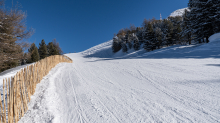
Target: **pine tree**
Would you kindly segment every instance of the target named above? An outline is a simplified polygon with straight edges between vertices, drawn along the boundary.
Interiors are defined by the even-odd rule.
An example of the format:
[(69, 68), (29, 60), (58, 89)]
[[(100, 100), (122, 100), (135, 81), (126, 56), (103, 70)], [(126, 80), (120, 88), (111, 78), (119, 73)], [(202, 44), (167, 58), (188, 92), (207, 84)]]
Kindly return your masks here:
[[(214, 27), (216, 26), (215, 23), (216, 22), (216, 23), (220, 20), (216, 21), (215, 20), (215, 17), (219, 14), (217, 14), (219, 11), (217, 6), (219, 6), (219, 2), (216, 0), (190, 0), (188, 5), (191, 11), (190, 12), (190, 19), (191, 25), (190, 23), (192, 30), (193, 28), (193, 33), (196, 34), (196, 39), (199, 40), (206, 38), (206, 42), (208, 43), (209, 42), (208, 38), (213, 34), (216, 33), (213, 31), (217, 28)], [(213, 4), (215, 3), (216, 5)]]
[(53, 42), (49, 42), (47, 46), (48, 54), (48, 56), (55, 55), (59, 55), (58, 51), (54, 45)]
[(56, 53), (55, 51), (54, 55), (62, 55), (63, 53), (62, 49), (60, 48), (59, 44), (56, 39), (53, 39), (52, 41), (54, 49), (55, 47)]
[(135, 34), (136, 33), (136, 29), (135, 25), (130, 24), (130, 28), (129, 29), (131, 34), (134, 33)]
[(181, 35), (182, 29), (180, 24), (178, 24), (174, 32), (174, 34), (175, 44), (179, 43), (180, 44), (181, 39)]
[(30, 57), (27, 62), (30, 63), (36, 62), (39, 61), (40, 57), (39, 56), (38, 49), (35, 44), (36, 43), (32, 43), (30, 49), (29, 47), (28, 51), (30, 55)]
[(51, 42), (49, 42), (47, 46), (48, 56), (54, 55), (54, 52), (53, 54), (54, 50), (53, 43)]
[(134, 42), (133, 46), (134, 50), (139, 50), (140, 48), (140, 43), (138, 38), (135, 34), (134, 38)]
[(28, 51), (31, 55), (34, 50), (36, 46), (35, 43), (32, 43), (29, 49), (28, 50)]
[(181, 27), (182, 25), (181, 40), (181, 44), (182, 44), (186, 42), (190, 43), (188, 44), (190, 45), (191, 44), (192, 36), (192, 30), (190, 26), (191, 23), (190, 22), (189, 12), (190, 13), (186, 8), (183, 16), (183, 21)]
[(134, 33), (131, 32), (131, 34), (128, 34), (128, 42), (127, 45), (128, 43), (128, 47), (130, 50), (133, 46), (134, 40)]
[(151, 23), (148, 23), (146, 29), (145, 27), (144, 37), (143, 35), (144, 41), (144, 49), (148, 51), (150, 51), (154, 49), (155, 49), (156, 45), (156, 41), (154, 35), (153, 27)]
[(167, 46), (172, 45), (173, 45), (175, 40), (174, 41), (174, 37), (173, 28), (174, 30), (173, 23), (172, 22), (168, 20), (167, 23), (167, 36), (166, 34), (167, 42)]
[(200, 20), (198, 20), (197, 15), (198, 14), (199, 14), (203, 11), (197, 7), (200, 5), (196, 5), (200, 3), (199, 1), (193, 0), (189, 0), (188, 7), (190, 9), (190, 13), (189, 11), (187, 18), (188, 16), (189, 22), (188, 24), (187, 22), (187, 24), (189, 28), (189, 29), (193, 30), (191, 32), (194, 38), (194, 40), (202, 40), (200, 39), (204, 38), (203, 32), (200, 31), (199, 33), (198, 28), (200, 28), (198, 24), (203, 22)]
[(144, 42), (143, 39), (143, 29), (139, 27), (137, 27), (136, 30), (136, 35), (138, 39), (140, 44), (142, 44)]
[(31, 58), (32, 62), (36, 62), (39, 61), (40, 58), (39, 55), (37, 47), (36, 46), (31, 55)]
[(208, 2), (213, 2), (211, 9), (212, 12), (214, 12), (213, 16), (214, 14), (214, 16), (209, 17), (215, 21), (213, 21), (214, 31), (215, 33), (220, 32), (220, 13), (219, 15), (220, 9), (220, 1), (218, 0), (213, 0)]
[(155, 30), (156, 46), (159, 50), (160, 49), (162, 45), (162, 32), (160, 28), (158, 27), (156, 27)]
[(120, 49), (121, 51), (121, 45), (120, 44), (117, 36), (114, 36), (112, 45), (112, 49), (113, 53), (115, 53), (119, 51)]
[(45, 43), (44, 38), (41, 42), (40, 44), (39, 42), (39, 47), (38, 51), (40, 56), (40, 59), (43, 59), (47, 57), (48, 56), (47, 45)]
[(167, 39), (167, 34), (168, 26), (167, 22), (168, 20), (167, 19), (163, 19), (161, 23), (160, 30), (161, 28), (162, 36), (162, 46), (167, 45), (168, 44)]
[(124, 37), (122, 37), (122, 45), (121, 43), (122, 47), (122, 51), (124, 52), (127, 52), (128, 50), (127, 44), (128, 42), (128, 34), (127, 31)]
[(182, 16), (178, 16), (174, 17), (170, 17), (168, 18), (169, 20), (169, 22), (170, 20), (173, 26), (173, 31), (172, 38), (173, 40), (171, 44), (173, 45), (174, 44), (180, 43), (182, 29), (181, 26), (183, 18)]
[(128, 50), (126, 42), (123, 42), (122, 45), (122, 51), (127, 53)]
[(208, 43), (209, 42), (208, 38), (212, 35), (214, 34), (214, 24), (213, 26), (214, 20), (210, 19), (211, 16), (215, 16), (212, 14), (216, 13), (212, 10), (210, 11), (212, 5), (211, 2), (202, 2), (205, 0), (201, 0), (201, 6), (198, 7), (203, 10), (202, 11), (202, 13), (201, 11), (202, 15), (198, 17), (201, 19), (202, 19), (202, 23), (199, 23), (199, 26), (201, 27), (198, 28), (199, 32), (203, 32), (204, 37), (206, 38), (206, 42)]
[(128, 35), (129, 35), (127, 31), (125, 35), (122, 39), (124, 43), (125, 42), (127, 45), (128, 41)]

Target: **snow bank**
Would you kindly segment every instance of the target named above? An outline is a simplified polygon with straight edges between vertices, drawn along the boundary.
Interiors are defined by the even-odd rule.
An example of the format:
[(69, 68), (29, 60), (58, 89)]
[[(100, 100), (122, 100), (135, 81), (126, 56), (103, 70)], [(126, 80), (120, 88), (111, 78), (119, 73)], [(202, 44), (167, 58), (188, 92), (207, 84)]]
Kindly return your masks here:
[(209, 41), (212, 42), (216, 41), (220, 41), (220, 33), (215, 33), (217, 34), (213, 34), (213, 35), (209, 37)]

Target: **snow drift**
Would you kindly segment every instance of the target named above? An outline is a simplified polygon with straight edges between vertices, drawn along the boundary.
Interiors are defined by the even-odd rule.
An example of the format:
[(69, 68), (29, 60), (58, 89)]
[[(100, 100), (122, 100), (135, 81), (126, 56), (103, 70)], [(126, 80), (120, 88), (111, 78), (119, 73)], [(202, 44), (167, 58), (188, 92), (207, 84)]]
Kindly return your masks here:
[(209, 37), (209, 41), (211, 42), (220, 41), (220, 33), (217, 33)]

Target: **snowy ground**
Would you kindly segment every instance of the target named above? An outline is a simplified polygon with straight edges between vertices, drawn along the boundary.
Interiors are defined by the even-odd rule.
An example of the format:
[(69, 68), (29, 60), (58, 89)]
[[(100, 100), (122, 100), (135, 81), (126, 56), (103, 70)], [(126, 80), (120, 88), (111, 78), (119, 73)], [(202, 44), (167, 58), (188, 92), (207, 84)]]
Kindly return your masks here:
[(130, 50), (128, 54), (124, 54), (121, 52), (114, 54), (111, 53), (111, 41), (99, 45), (80, 53), (65, 54), (73, 59), (73, 63), (62, 63), (53, 68), (47, 76), (37, 86), (36, 93), (31, 97), (32, 99), (29, 105), (29, 110), (18, 123), (137, 123), (141, 122), (146, 123), (155, 122), (170, 123), (183, 122), (216, 123), (220, 122), (220, 34), (212, 36), (210, 43), (202, 45), (178, 46), (174, 46), (147, 53), (143, 50), (137, 51)]

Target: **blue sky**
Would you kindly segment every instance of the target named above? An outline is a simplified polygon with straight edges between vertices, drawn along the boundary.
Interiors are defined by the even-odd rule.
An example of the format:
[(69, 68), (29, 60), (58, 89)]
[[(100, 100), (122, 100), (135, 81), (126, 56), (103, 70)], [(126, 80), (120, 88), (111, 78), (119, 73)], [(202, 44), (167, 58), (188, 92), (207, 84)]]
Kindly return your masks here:
[[(13, 0), (13, 4), (18, 3), (22, 5), (21, 9), (27, 13), (27, 28), (34, 28), (35, 32), (29, 40), (29, 42), (34, 42), (38, 46), (41, 40), (44, 39), (46, 43), (51, 42), (55, 37), (60, 45), (64, 53), (70, 53), (83, 51), (91, 47), (104, 42), (112, 39), (113, 35), (119, 31), (120, 29), (128, 27), (132, 24), (136, 26), (141, 26), (144, 18), (149, 19), (154, 17), (159, 20), (160, 16), (160, 12), (165, 19), (169, 14), (178, 9), (187, 7), (188, 0)], [(11, 7), (12, 0), (6, 0), (6, 6)]]

